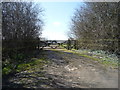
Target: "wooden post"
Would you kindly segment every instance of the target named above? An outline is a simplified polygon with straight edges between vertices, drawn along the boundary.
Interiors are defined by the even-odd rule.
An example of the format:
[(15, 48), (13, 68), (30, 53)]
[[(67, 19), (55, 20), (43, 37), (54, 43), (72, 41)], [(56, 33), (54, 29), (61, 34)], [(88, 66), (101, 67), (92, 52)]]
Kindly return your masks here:
[(71, 40), (69, 38), (67, 44), (67, 49), (70, 50), (71, 50)]
[(40, 39), (38, 37), (37, 39), (37, 45), (39, 51), (39, 49)]

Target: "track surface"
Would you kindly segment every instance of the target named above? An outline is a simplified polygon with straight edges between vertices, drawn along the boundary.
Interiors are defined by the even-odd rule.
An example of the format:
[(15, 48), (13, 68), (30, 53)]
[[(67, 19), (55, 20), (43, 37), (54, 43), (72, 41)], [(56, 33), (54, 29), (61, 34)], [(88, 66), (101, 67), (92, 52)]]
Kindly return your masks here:
[(39, 65), (35, 68), (28, 71), (24, 71), (16, 74), (11, 78), (9, 79), (10, 83), (8, 83), (10, 88), (11, 87), (18, 88), (18, 87), (29, 88), (72, 88), (70, 87), (79, 88), (118, 88), (118, 70), (116, 69), (109, 69), (98, 63), (98, 62), (72, 53), (64, 52), (58, 49), (59, 50), (55, 51), (49, 48), (45, 48), (42, 54), (38, 55), (38, 57), (41, 57), (43, 54), (46, 58), (46, 60), (50, 62), (50, 63), (44, 66), (43, 70), (42, 72), (39, 68)]
[(47, 49), (47, 56), (52, 62), (53, 63), (47, 66), (46, 69), (47, 73), (50, 74), (51, 78), (56, 81), (58, 81), (58, 86), (59, 84), (65, 87), (70, 87), (87, 88), (117, 88), (118, 86), (118, 71), (114, 69), (109, 69), (105, 67), (97, 62), (87, 58), (80, 56), (76, 55), (76, 54), (64, 52), (60, 51), (58, 52)]

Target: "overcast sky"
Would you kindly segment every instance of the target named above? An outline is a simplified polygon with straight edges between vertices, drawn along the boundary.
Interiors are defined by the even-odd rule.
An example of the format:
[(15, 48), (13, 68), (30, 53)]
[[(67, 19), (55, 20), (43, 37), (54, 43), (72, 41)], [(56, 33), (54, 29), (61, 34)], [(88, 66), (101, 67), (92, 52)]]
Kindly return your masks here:
[(44, 18), (45, 20), (45, 24), (43, 32), (42, 37), (44, 37), (50, 40), (66, 40), (68, 39), (67, 34), (68, 29), (69, 31), (69, 24), (70, 20), (74, 13), (76, 8), (80, 6), (83, 3), (79, 2), (41, 2), (41, 7), (45, 9), (44, 15), (45, 14)]

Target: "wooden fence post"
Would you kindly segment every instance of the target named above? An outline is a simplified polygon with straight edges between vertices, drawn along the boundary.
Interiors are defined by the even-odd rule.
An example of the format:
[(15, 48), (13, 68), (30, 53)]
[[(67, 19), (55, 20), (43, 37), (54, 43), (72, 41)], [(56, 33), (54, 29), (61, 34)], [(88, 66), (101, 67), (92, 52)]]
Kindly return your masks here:
[(71, 40), (69, 38), (67, 44), (67, 49), (70, 50), (71, 50)]

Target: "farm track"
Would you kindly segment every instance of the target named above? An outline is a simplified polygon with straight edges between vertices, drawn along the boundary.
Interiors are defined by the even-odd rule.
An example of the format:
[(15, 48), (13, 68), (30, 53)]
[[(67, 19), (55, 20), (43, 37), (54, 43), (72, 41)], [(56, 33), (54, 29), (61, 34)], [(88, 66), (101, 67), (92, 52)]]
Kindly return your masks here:
[(118, 86), (118, 73), (117, 69), (109, 69), (100, 64), (96, 61), (94, 61), (90, 59), (80, 56), (77, 55), (72, 53), (60, 51), (58, 52), (56, 51), (46, 50), (48, 54), (47, 53), (47, 57), (52, 61), (52, 64), (48, 65), (48, 67), (46, 67), (46, 71), (53, 80), (58, 81), (58, 87), (60, 83), (60, 85), (63, 85), (63, 87), (69, 87), (86, 88), (117, 88)]
[(42, 71), (39, 68), (39, 64), (36, 69), (31, 70), (31, 72), (26, 71), (18, 73), (8, 80), (11, 82), (9, 87), (12, 86), (15, 88), (23, 87), (24, 88), (118, 88), (118, 70), (116, 69), (108, 69), (102, 65), (98, 63), (98, 62), (72, 53), (60, 51), (59, 49), (54, 51), (54, 50), (48, 48), (44, 49), (43, 54), (37, 56), (40, 57), (43, 55), (44, 55), (49, 62), (51, 62), (46, 65), (45, 65)]

